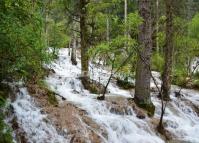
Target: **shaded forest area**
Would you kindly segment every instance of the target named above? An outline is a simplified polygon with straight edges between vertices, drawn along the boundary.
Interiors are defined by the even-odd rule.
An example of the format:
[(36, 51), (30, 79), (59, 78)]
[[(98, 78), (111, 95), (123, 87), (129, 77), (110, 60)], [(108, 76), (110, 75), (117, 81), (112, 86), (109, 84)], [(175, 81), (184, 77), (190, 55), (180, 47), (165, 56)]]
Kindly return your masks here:
[[(160, 115), (154, 131), (169, 139), (168, 129), (165, 129), (164, 116), (167, 108), (173, 100), (170, 96), (183, 97), (182, 88), (199, 90), (199, 0), (42, 0), (1, 0), (0, 3), (0, 143), (9, 143), (13, 142), (13, 126), (10, 127), (6, 121), (9, 105), (12, 100), (12, 95), (16, 92), (13, 88), (13, 83), (23, 82), (26, 87), (37, 86), (48, 95), (47, 100), (54, 106), (58, 106), (59, 102), (56, 96), (64, 100), (68, 99), (62, 95), (57, 95), (47, 87), (44, 81), (45, 77), (56, 72), (51, 66), (52, 62), (59, 58), (62, 48), (67, 48), (69, 57), (72, 65), (77, 67), (80, 63), (81, 73), (78, 77), (84, 88), (94, 94), (97, 94), (96, 98), (96, 102), (101, 102), (106, 101), (106, 95), (109, 94), (109, 88), (112, 81), (116, 81), (117, 86), (125, 90), (133, 89), (133, 97), (128, 100), (133, 100), (137, 108), (144, 110), (150, 119), (154, 116), (156, 108), (151, 98), (155, 95), (161, 103)], [(94, 78), (98, 73), (93, 69), (92, 65), (105, 68), (109, 74), (105, 82), (102, 81), (103, 77)], [(154, 71), (160, 74), (161, 85), (159, 84), (153, 72)], [(180, 87), (174, 91), (174, 95), (171, 94), (172, 84)], [(199, 105), (193, 106), (199, 113)], [(151, 90), (151, 82), (155, 84)]]

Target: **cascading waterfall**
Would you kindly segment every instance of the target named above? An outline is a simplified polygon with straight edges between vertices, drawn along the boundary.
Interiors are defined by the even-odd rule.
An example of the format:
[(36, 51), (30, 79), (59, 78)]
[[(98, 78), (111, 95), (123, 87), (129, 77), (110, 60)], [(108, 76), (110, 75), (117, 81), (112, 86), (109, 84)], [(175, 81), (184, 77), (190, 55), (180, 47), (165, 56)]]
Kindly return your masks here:
[[(109, 101), (100, 101), (96, 100), (96, 94), (92, 94), (83, 88), (81, 82), (78, 78), (81, 72), (80, 66), (80, 62), (77, 58), (78, 65), (74, 66), (71, 64), (67, 49), (60, 49), (58, 59), (47, 67), (54, 69), (55, 73), (50, 75), (45, 79), (50, 88), (60, 95), (66, 98), (66, 100), (84, 110), (93, 121), (105, 129), (107, 133), (107, 137), (103, 135), (99, 135), (104, 143), (161, 143), (166, 142), (155, 132), (155, 127), (149, 122), (153, 119), (148, 118), (142, 119), (138, 119), (132, 108), (130, 106), (120, 114), (112, 110), (112, 103)], [(71, 141), (67, 137), (67, 132), (60, 134), (50, 122), (45, 115), (41, 113), (40, 107), (35, 104), (33, 97), (30, 96), (25, 87), (22, 87), (17, 95), (17, 99), (12, 104), (17, 121), (19, 125), (24, 131), (26, 134), (28, 141), (32, 143), (66, 143)], [(168, 105), (164, 118), (166, 122), (166, 129), (172, 133), (175, 137), (174, 142), (188, 142), (195, 143), (199, 142), (199, 124), (199, 117), (190, 105), (186, 101), (197, 106), (199, 105), (199, 92), (192, 90), (182, 89), (183, 97), (181, 98), (175, 97), (174, 92), (180, 88), (173, 86), (171, 96), (172, 100)], [(114, 97), (119, 100), (121, 96), (124, 99), (132, 97), (130, 91), (119, 89), (114, 82), (111, 82), (108, 88), (109, 93), (106, 97)], [(110, 73), (104, 69), (98, 68), (93, 65), (94, 75), (91, 77), (97, 81), (100, 76), (102, 84), (106, 84), (108, 78)], [(159, 99), (155, 95), (151, 97), (156, 109), (154, 119), (158, 119), (160, 116), (161, 110), (161, 104)], [(152, 72), (157, 80), (158, 84), (161, 84), (160, 75), (156, 72)], [(81, 136), (87, 136), (87, 132)], [(79, 120), (81, 120), (81, 116), (78, 116)], [(152, 88), (154, 85), (152, 82), (151, 84)], [(103, 74), (103, 76), (99, 74)]]
[(14, 110), (14, 116), (16, 116), (19, 127), (23, 130), (28, 141), (28, 142), (33, 143), (64, 143), (68, 142), (66, 138), (63, 134), (61, 135), (59, 134), (55, 128), (50, 122), (47, 118), (46, 115), (42, 114), (40, 108), (36, 106), (34, 100), (28, 93), (27, 89), (25, 88), (20, 88), (18, 93), (17, 94), (17, 98), (12, 104), (12, 106)]
[[(130, 143), (134, 142), (134, 143), (138, 142), (153, 143), (158, 143), (165, 142), (161, 138), (157, 136), (147, 123), (147, 119), (143, 120), (138, 119), (134, 113), (131, 115), (118, 115), (111, 112), (106, 103), (106, 101), (100, 101), (96, 100), (96, 95), (92, 94), (85, 90), (83, 88), (79, 79), (77, 79), (80, 72), (80, 65), (74, 66), (70, 65), (70, 60), (67, 56), (67, 49), (61, 49), (60, 52), (59, 58), (56, 62), (52, 64), (51, 68), (55, 69), (56, 74), (49, 76), (46, 80), (47, 82), (54, 91), (63, 96), (68, 100), (72, 102), (81, 108), (87, 111), (89, 116), (96, 122), (101, 126), (102, 126), (107, 130), (108, 134), (108, 139), (104, 142), (113, 143)], [(132, 97), (128, 91), (122, 90), (117, 87), (113, 83), (109, 85), (109, 92), (115, 91), (111, 94), (117, 93), (115, 96), (123, 95), (127, 97)], [(106, 82), (108, 78), (107, 74), (106, 76), (103, 76), (102, 82)], [(98, 74), (95, 72), (96, 76), (93, 78), (97, 79)], [(97, 71), (99, 69), (93, 69)], [(72, 92), (75, 90), (77, 92)]]
[[(71, 66), (70, 60), (67, 56), (67, 49), (61, 49), (59, 53), (59, 59), (52, 64), (52, 68), (55, 70), (56, 74), (52, 75), (47, 79), (47, 83), (51, 86), (51, 88), (63, 96), (68, 100), (72, 102), (87, 111), (90, 117), (107, 130), (108, 134), (108, 140), (105, 142), (114, 143), (151, 143), (159, 143), (164, 142), (155, 132), (149, 125), (148, 118), (143, 120), (138, 119), (134, 113), (127, 115), (118, 115), (110, 112), (110, 108), (108, 108), (105, 101), (101, 102), (96, 100), (96, 95), (90, 93), (84, 89), (77, 77), (80, 75), (80, 60), (77, 66)], [(175, 141), (180, 141), (199, 142), (199, 135), (195, 134), (199, 129), (199, 118), (190, 106), (183, 102), (185, 101), (179, 99), (172, 94), (172, 101), (167, 108), (166, 113), (164, 118), (167, 123), (167, 128), (170, 132), (176, 136)], [(129, 91), (120, 89), (113, 83), (111, 82), (108, 88), (109, 93), (115, 96), (132, 97)], [(100, 76), (102, 84), (106, 83), (110, 73), (109, 72), (98, 67), (93, 68), (95, 74), (91, 77), (97, 81)], [(199, 101), (199, 93), (188, 90), (181, 90), (186, 96), (182, 97), (192, 102)], [(160, 101), (157, 97), (153, 96), (152, 99), (156, 107), (155, 118), (159, 119), (161, 106)], [(152, 72), (155, 78), (158, 85), (161, 85), (160, 74), (156, 72)], [(178, 89), (175, 85), (172, 89), (172, 93)], [(154, 88), (155, 86), (153, 82), (151, 82), (151, 87)], [(198, 107), (199, 102), (196, 103)], [(103, 74), (101, 76), (99, 72)], [(75, 90), (76, 92), (72, 92)]]

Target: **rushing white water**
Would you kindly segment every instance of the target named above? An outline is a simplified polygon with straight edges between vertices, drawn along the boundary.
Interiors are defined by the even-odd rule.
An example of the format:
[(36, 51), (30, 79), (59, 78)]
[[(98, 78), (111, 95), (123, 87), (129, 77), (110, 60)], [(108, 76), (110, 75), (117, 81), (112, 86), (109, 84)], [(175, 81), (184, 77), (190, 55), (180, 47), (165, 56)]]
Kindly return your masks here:
[[(90, 93), (84, 89), (80, 81), (77, 79), (80, 74), (80, 62), (78, 59), (78, 65), (76, 66), (71, 65), (70, 59), (67, 55), (67, 49), (61, 49), (59, 52), (59, 59), (54, 62), (52, 66), (56, 73), (50, 76), (47, 81), (51, 88), (63, 96), (68, 100), (71, 101), (78, 106), (84, 109), (88, 112), (90, 117), (94, 119), (99, 125), (104, 126), (108, 133), (108, 140), (105, 142), (114, 143), (159, 143), (164, 142), (161, 138), (154, 133), (155, 131), (149, 127), (148, 119), (142, 120), (136, 118), (135, 114), (131, 115), (118, 115), (111, 113), (104, 102), (96, 100), (96, 95)], [(184, 141), (194, 143), (199, 143), (199, 134), (196, 133), (199, 131), (199, 117), (187, 103), (182, 99), (185, 99), (198, 106), (199, 104), (199, 93), (195, 91), (191, 90), (187, 90), (183, 89), (182, 92), (184, 95), (181, 99), (174, 96), (173, 92), (180, 89), (176, 87), (173, 87), (171, 96), (172, 100), (168, 105), (164, 119), (167, 124), (167, 128), (172, 134), (176, 136), (175, 140), (179, 142)], [(92, 66), (90, 73), (92, 78), (106, 84), (107, 81), (110, 74), (108, 71), (90, 64), (91, 68)], [(130, 91), (119, 89), (115, 83), (111, 82), (108, 89), (111, 95), (120, 96), (131, 97)], [(161, 111), (160, 112), (161, 107), (160, 100), (153, 96), (152, 100), (156, 107), (155, 117), (159, 119)], [(159, 87), (161, 82), (159, 73), (153, 72), (155, 79)], [(151, 87), (154, 88), (155, 84), (151, 81)]]
[[(138, 119), (135, 114), (131, 115), (118, 115), (111, 113), (109, 109), (106, 105), (105, 101), (100, 101), (96, 100), (96, 95), (92, 94), (85, 90), (83, 88), (79, 79), (77, 79), (80, 74), (80, 63), (76, 66), (71, 65), (70, 60), (67, 53), (67, 49), (61, 49), (59, 53), (59, 59), (50, 66), (55, 70), (55, 74), (49, 76), (46, 80), (50, 87), (58, 93), (66, 98), (67, 100), (72, 102), (81, 108), (82, 108), (88, 112), (89, 116), (106, 129), (108, 133), (108, 139), (103, 142), (112, 143), (158, 143), (165, 142), (161, 138), (157, 136), (154, 132), (149, 126), (147, 122), (148, 119), (142, 120)], [(123, 96), (128, 97), (132, 97), (129, 91), (122, 90), (117, 87), (114, 83), (111, 83), (108, 89), (111, 93), (111, 94)], [(93, 78), (98, 79), (99, 71), (104, 74), (101, 78), (102, 83), (106, 83), (108, 78), (105, 70), (94, 68), (95, 77)]]
[[(175, 97), (174, 92), (174, 91), (178, 91), (181, 89), (173, 85), (171, 95), (172, 102), (169, 103), (164, 117), (165, 121), (167, 124), (167, 129), (171, 132), (176, 136), (176, 140), (189, 142), (194, 143), (198, 143), (199, 141), (199, 136), (198, 131), (199, 133), (199, 118), (196, 112), (191, 107), (192, 104), (197, 105), (195, 106), (199, 107), (199, 94), (197, 91), (185, 89), (182, 89), (181, 93), (183, 94), (183, 97), (177, 98), (179, 97)], [(155, 116), (159, 117), (160, 115), (160, 103), (157, 99), (153, 98), (153, 100), (156, 105), (156, 114)]]
[[(59, 52), (58, 59), (49, 66), (56, 71), (45, 79), (51, 89), (63, 96), (77, 106), (87, 111), (88, 115), (99, 125), (106, 129), (108, 135), (108, 139), (104, 138), (104, 142), (109, 143), (163, 143), (164, 141), (157, 134), (149, 122), (151, 119), (147, 118), (142, 120), (137, 118), (134, 112), (131, 110), (132, 114), (124, 115), (120, 115), (110, 112), (110, 107), (106, 106), (108, 101), (100, 101), (96, 100), (97, 95), (89, 93), (88, 91), (84, 89), (79, 79), (78, 78), (81, 72), (80, 65), (80, 61), (78, 60), (78, 65), (74, 66), (71, 64), (67, 49), (61, 49)], [(171, 97), (172, 101), (168, 103), (168, 107), (164, 119), (167, 125), (166, 128), (176, 137), (173, 142), (182, 142), (199, 143), (199, 117), (193, 109), (191, 105), (199, 106), (199, 92), (193, 90), (183, 89), (182, 92), (183, 96), (180, 98), (174, 97), (174, 91), (179, 90), (178, 87), (173, 86)], [(24, 130), (27, 135), (27, 137), (31, 143), (65, 143), (70, 142), (64, 136), (59, 134), (50, 122), (46, 120), (46, 115), (41, 114), (40, 108), (36, 106), (32, 97), (27, 92), (26, 88), (21, 88), (16, 101), (12, 104), (20, 126)], [(108, 71), (90, 64), (93, 69), (90, 72), (92, 78), (106, 84), (110, 74)], [(111, 93), (107, 95), (115, 96), (132, 97), (130, 91), (121, 89), (113, 82), (112, 81), (107, 89)], [(155, 118), (160, 118), (161, 106), (160, 101), (156, 96), (152, 96), (152, 100), (156, 107)], [(159, 86), (161, 84), (160, 75), (156, 72), (152, 72)], [(152, 81), (151, 88), (156, 87)]]
[(51, 123), (47, 120), (46, 115), (42, 114), (39, 108), (39, 107), (36, 106), (33, 99), (28, 93), (26, 88), (20, 88), (20, 90), (17, 95), (17, 99), (12, 104), (14, 111), (14, 113), (17, 118), (17, 122), (19, 126), (25, 133), (26, 138), (27, 138), (29, 143), (66, 143), (67, 141), (67, 139), (60, 135), (58, 133)]

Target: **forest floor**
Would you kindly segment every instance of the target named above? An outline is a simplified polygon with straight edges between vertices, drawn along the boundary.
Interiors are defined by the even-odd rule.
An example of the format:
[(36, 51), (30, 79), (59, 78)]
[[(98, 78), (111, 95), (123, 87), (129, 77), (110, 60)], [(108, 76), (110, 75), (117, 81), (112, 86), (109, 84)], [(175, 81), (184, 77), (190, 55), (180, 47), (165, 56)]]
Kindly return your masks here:
[[(25, 87), (20, 87), (17, 98), (12, 104), (15, 115), (17, 119), (18, 126), (22, 129), (26, 136), (28, 142), (37, 143), (63, 143), (67, 142), (76, 143), (85, 143), (89, 142), (94, 143), (99, 143), (103, 142), (112, 143), (159, 143), (168, 141), (163, 137), (157, 133), (156, 128), (161, 112), (161, 102), (157, 97), (157, 93), (153, 82), (151, 82), (152, 98), (152, 100), (156, 108), (154, 117), (149, 118), (143, 110), (138, 108), (131, 99), (133, 98), (134, 93), (134, 89), (128, 90), (120, 89), (116, 84), (115, 80), (112, 80), (109, 86), (105, 101), (99, 101), (95, 98), (99, 95), (95, 94), (91, 94), (89, 91), (85, 90), (79, 78), (81, 72), (80, 67), (80, 59), (77, 60), (78, 64), (77, 66), (72, 65), (68, 53), (68, 49), (60, 49), (58, 57), (48, 68), (53, 69), (56, 73), (51, 73), (45, 80), (50, 89), (56, 93), (64, 97), (67, 100), (64, 100), (58, 96), (57, 97), (59, 104), (55, 106), (48, 103), (47, 96), (40, 96), (39, 93), (33, 96), (30, 95)], [(164, 123), (166, 129), (169, 133), (169, 142), (181, 143), (183, 142), (198, 143), (199, 141), (199, 119), (199, 92), (194, 90), (186, 89), (182, 89), (182, 97), (176, 97), (174, 93), (180, 89), (178, 86), (172, 86), (171, 99), (165, 112)], [(105, 85), (111, 72), (101, 66), (100, 67), (90, 63), (91, 69), (91, 78), (100, 82)], [(153, 72), (159, 86), (161, 85), (160, 75), (156, 72)]]

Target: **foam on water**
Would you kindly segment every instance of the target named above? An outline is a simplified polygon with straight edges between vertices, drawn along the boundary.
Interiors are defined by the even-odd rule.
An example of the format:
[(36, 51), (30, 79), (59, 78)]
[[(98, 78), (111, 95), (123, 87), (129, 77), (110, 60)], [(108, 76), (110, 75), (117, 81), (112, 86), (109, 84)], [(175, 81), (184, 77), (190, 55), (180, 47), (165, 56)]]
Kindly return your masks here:
[[(108, 139), (104, 142), (113, 143), (160, 143), (165, 142), (161, 138), (157, 136), (147, 123), (147, 119), (143, 120), (138, 119), (135, 114), (131, 115), (118, 115), (111, 113), (105, 102), (106, 101), (99, 101), (95, 99), (97, 95), (91, 94), (83, 88), (81, 83), (77, 77), (81, 74), (79, 61), (77, 66), (71, 65), (70, 60), (67, 55), (67, 49), (61, 49), (59, 53), (59, 59), (55, 61), (51, 67), (55, 70), (56, 74), (49, 76), (46, 80), (50, 87), (58, 93), (66, 98), (67, 100), (72, 102), (81, 108), (87, 111), (89, 116), (94, 120), (100, 125), (106, 129), (108, 133)], [(127, 97), (131, 97), (130, 92), (125, 90), (120, 89), (112, 82), (108, 88), (108, 89), (112, 94), (116, 93), (116, 97), (118, 95)], [(109, 76), (109, 73), (100, 69), (93, 69), (95, 73), (94, 79), (98, 79), (99, 72), (96, 72), (100, 70), (104, 74), (101, 78), (102, 83), (106, 83)]]
[[(104, 142), (111, 143), (162, 143), (164, 142), (156, 133), (153, 128), (149, 123), (150, 119), (148, 118), (142, 120), (137, 118), (132, 109), (132, 114), (128, 115), (118, 115), (110, 112), (110, 107), (108, 107), (106, 101), (99, 101), (95, 99), (97, 95), (89, 93), (88, 91), (84, 89), (78, 77), (80, 76), (81, 70), (80, 60), (77, 59), (79, 65), (75, 66), (71, 64), (67, 49), (60, 49), (58, 59), (50, 65), (47, 66), (53, 69), (56, 72), (45, 79), (51, 89), (63, 96), (77, 106), (85, 110), (88, 114), (96, 123), (105, 128), (108, 134), (108, 139), (104, 139)], [(166, 127), (172, 134), (176, 136), (176, 140), (194, 143), (199, 143), (199, 118), (198, 116), (190, 104), (193, 104), (199, 107), (199, 92), (194, 90), (182, 89), (183, 97), (181, 98), (174, 97), (174, 91), (179, 90), (178, 87), (173, 86), (171, 97), (172, 101), (168, 105), (164, 118), (167, 125)], [(19, 124), (23, 129), (25, 131), (30, 142), (43, 143), (64, 143), (69, 141), (58, 133), (55, 128), (50, 123), (45, 121), (46, 117), (45, 115), (41, 114), (40, 108), (35, 105), (33, 100), (25, 88), (21, 88), (17, 98), (13, 105)], [(91, 64), (93, 71), (90, 71), (92, 79), (99, 80), (102, 84), (106, 84), (110, 74), (111, 73), (106, 70)], [(130, 91), (121, 89), (112, 81), (108, 87), (111, 96), (117, 96), (132, 97)], [(159, 99), (153, 95), (152, 100), (156, 107), (155, 118), (159, 118), (161, 111), (161, 104)], [(160, 74), (156, 72), (152, 72), (159, 86), (161, 83)], [(152, 82), (150, 87), (155, 87), (154, 83)]]
[(39, 107), (36, 106), (33, 99), (32, 98), (28, 93), (26, 88), (20, 88), (20, 92), (17, 94), (17, 98), (16, 101), (13, 102), (12, 105), (14, 109), (14, 113), (17, 118), (18, 125), (22, 128), (26, 135), (25, 135), (30, 143), (66, 143), (67, 141), (67, 139), (60, 135), (58, 133), (51, 123), (47, 120), (46, 115), (42, 114)]

